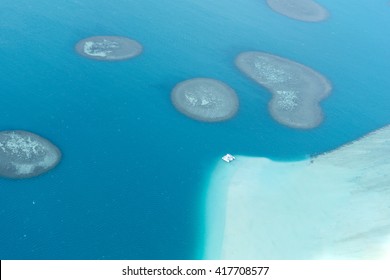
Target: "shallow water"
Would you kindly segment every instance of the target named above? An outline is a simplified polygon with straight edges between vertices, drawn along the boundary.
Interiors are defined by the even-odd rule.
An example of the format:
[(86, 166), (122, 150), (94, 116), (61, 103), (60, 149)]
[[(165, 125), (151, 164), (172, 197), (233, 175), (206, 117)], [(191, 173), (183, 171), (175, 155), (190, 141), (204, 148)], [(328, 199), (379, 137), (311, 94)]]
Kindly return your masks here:
[[(389, 81), (388, 76), (390, 56), (386, 32), (390, 23), (387, 1), (361, 1), (358, 6), (336, 1), (317, 1), (330, 11), (331, 17), (323, 23), (306, 23), (292, 20), (270, 10), (264, 1), (249, 0), (244, 3), (221, 0), (211, 2), (206, 0), (116, 1), (115, 5), (102, 0), (68, 1), (15, 1), (4, 0), (1, 5), (1, 60), (0, 93), (2, 97), (0, 130), (21, 129), (31, 131), (51, 140), (62, 150), (63, 159), (59, 166), (44, 176), (20, 181), (0, 179), (0, 222), (3, 226), (0, 232), (0, 259), (196, 259), (202, 244), (204, 182), (215, 163), (225, 153), (259, 156), (288, 160), (326, 151), (389, 123), (390, 119)], [(320, 72), (333, 83), (333, 93), (322, 103), (326, 118), (320, 127), (307, 131), (295, 130), (278, 125), (268, 114), (267, 105), (271, 95), (239, 72), (234, 65), (236, 54), (250, 50), (269, 52), (304, 64)], [(196, 77), (206, 77), (224, 81), (236, 91), (240, 100), (240, 108), (236, 117), (227, 122), (209, 124), (192, 120), (177, 112), (170, 102), (170, 92), (176, 83)], [(74, 46), (80, 39), (98, 35), (114, 35), (132, 37), (144, 46), (143, 54), (131, 60), (114, 63), (88, 60), (75, 54)]]

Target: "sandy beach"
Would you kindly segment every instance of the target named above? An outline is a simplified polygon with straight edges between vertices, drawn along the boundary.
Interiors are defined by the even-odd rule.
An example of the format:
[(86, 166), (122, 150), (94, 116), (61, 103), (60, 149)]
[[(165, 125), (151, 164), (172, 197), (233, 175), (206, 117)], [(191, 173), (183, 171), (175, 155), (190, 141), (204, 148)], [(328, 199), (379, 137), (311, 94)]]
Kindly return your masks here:
[(232, 163), (219, 163), (212, 174), (207, 200), (207, 211), (208, 215), (206, 244), (204, 258), (209, 259), (381, 259), (390, 257), (389, 251), (390, 233), (390, 125), (360, 139), (325, 154), (305, 160), (293, 162), (278, 162), (267, 159), (240, 156)]

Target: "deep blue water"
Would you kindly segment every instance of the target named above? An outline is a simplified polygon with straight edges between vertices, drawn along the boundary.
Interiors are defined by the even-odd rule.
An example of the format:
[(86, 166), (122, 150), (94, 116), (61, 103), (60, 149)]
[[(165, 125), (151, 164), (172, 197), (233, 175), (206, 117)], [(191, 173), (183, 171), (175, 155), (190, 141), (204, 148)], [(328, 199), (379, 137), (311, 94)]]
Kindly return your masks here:
[[(332, 14), (327, 21), (319, 23), (303, 23), (277, 14), (266, 6), (265, 1), (197, 0), (145, 0), (91, 1), (2, 0), (0, 4), (0, 130), (24, 129), (47, 137), (63, 151), (63, 160), (57, 168), (42, 176), (26, 180), (0, 179), (0, 259), (197, 259), (202, 248), (204, 220), (203, 204), (206, 182), (215, 163), (225, 152), (287, 160), (327, 151), (390, 123), (389, 37), (390, 7), (386, 1), (361, 0), (358, 5), (336, 1), (320, 1)], [(250, 50), (265, 51), (303, 63), (325, 75), (333, 84), (332, 95), (322, 103), (326, 118), (321, 127), (306, 131), (290, 129), (273, 121), (267, 112), (268, 93), (238, 71), (233, 62), (238, 53)], [(240, 108), (238, 115), (228, 122), (210, 124), (194, 121), (177, 112), (170, 102), (170, 92), (176, 83), (194, 77), (207, 77), (221, 80), (233, 87), (239, 96)], [(145, 46), (143, 54), (135, 59), (114, 63), (89, 60), (77, 55), (74, 50), (75, 42), (94, 35), (116, 35), (134, 38)]]

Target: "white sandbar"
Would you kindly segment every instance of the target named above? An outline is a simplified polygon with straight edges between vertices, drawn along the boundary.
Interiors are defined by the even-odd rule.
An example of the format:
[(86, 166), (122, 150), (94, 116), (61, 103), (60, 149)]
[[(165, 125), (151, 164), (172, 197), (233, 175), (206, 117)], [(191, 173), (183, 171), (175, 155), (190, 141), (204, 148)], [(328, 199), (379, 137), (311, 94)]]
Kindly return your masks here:
[[(207, 211), (208, 215), (206, 244), (204, 257), (208, 259), (375, 259), (390, 258), (390, 126), (380, 129), (359, 140), (328, 153), (306, 160), (294, 162), (277, 162), (264, 158), (254, 158), (239, 156), (234, 162), (227, 164), (220, 163), (213, 172), (207, 197)], [(224, 178), (220, 183), (216, 178)]]

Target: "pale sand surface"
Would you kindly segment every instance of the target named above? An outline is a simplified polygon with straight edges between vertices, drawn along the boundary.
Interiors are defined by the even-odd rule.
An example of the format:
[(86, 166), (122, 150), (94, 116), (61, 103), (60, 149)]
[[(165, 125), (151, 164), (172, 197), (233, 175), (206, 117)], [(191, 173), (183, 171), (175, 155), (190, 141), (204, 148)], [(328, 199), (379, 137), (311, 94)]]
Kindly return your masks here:
[[(306, 160), (294, 162), (277, 162), (264, 158), (254, 158), (239, 156), (230, 164), (218, 163), (211, 181), (206, 210), (213, 213), (208, 219), (205, 258), (214, 259), (375, 259), (390, 257), (390, 125), (359, 140), (328, 153)], [(225, 204), (213, 205), (216, 200), (225, 198)], [(223, 178), (222, 182), (218, 182), (215, 178)]]

